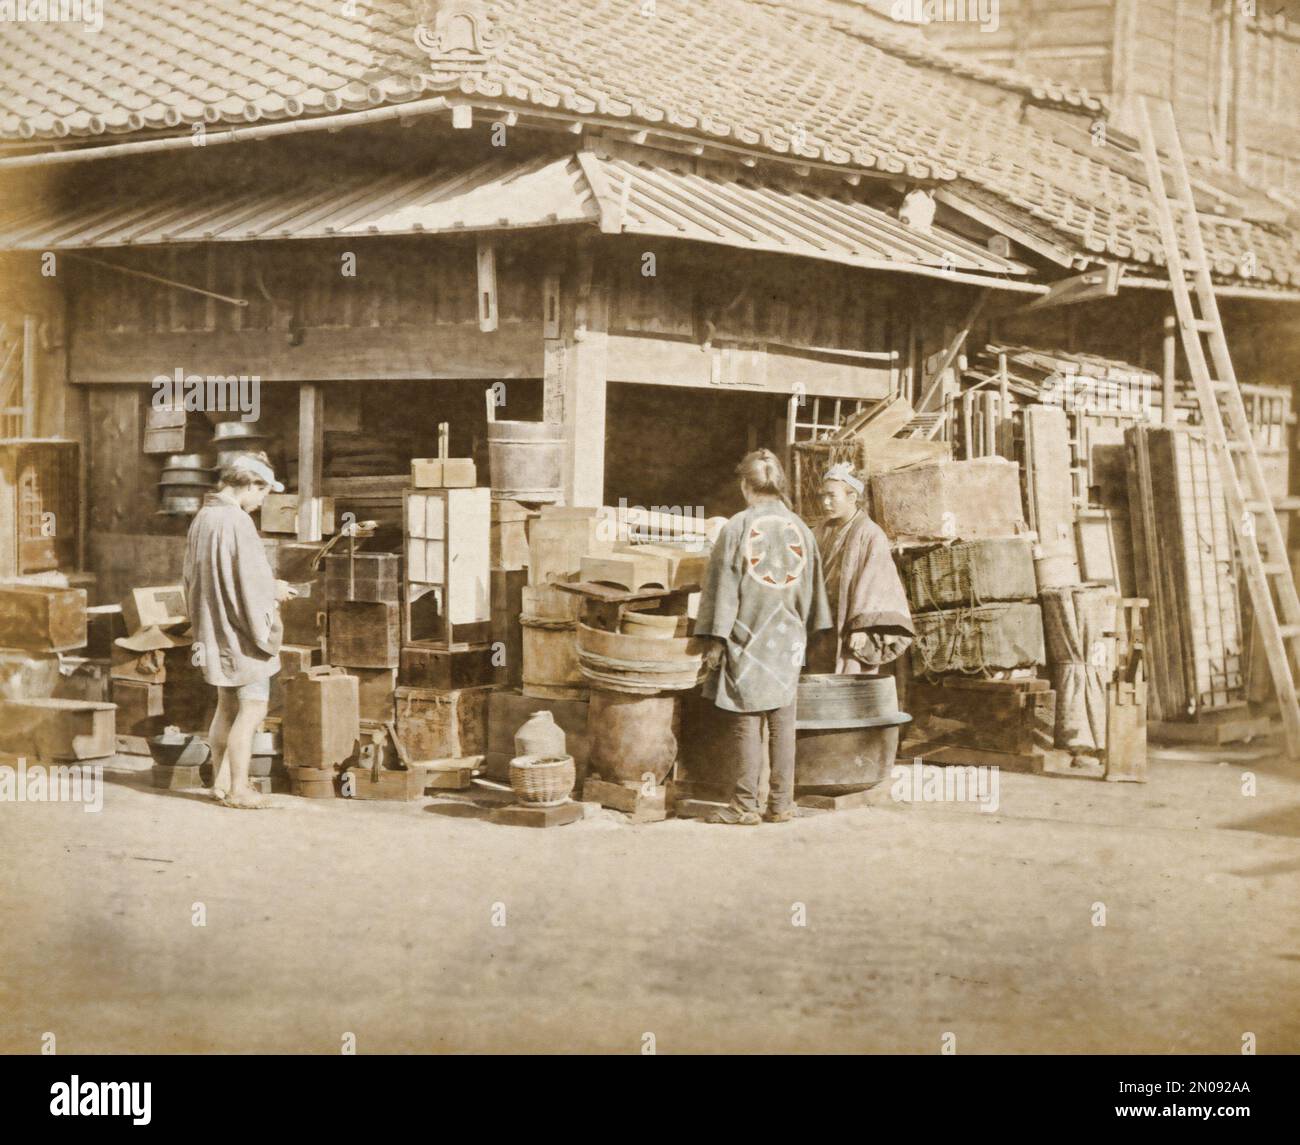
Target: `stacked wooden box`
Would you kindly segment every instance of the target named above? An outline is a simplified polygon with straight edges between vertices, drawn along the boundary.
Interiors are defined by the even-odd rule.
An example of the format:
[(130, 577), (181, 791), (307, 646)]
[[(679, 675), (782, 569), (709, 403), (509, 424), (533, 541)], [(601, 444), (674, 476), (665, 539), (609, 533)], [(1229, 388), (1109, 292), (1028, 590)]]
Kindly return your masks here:
[(5, 665), (0, 712), (0, 752), (36, 759), (82, 760), (103, 758), (114, 754), (116, 727), (114, 704), (108, 702), (54, 697), (53, 692), (59, 677), (59, 655), (87, 647), (87, 590), (16, 581), (0, 582), (0, 655)]

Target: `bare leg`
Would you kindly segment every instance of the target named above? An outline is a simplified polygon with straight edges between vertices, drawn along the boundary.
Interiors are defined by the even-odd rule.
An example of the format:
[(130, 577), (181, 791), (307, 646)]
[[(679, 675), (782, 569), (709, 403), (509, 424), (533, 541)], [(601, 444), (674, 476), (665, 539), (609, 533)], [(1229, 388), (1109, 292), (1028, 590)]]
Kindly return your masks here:
[(249, 785), (249, 770), (254, 736), (266, 717), (268, 706), (268, 700), (246, 700), (238, 701), (238, 712), (231, 726), (226, 747), (225, 759), (229, 765), (231, 785), (229, 789), (230, 798), (237, 801), (254, 800), (259, 796)]
[(230, 769), (225, 757), (231, 727), (238, 712), (238, 701), (233, 689), (218, 689), (218, 704), (209, 731), (210, 760), (213, 771), (212, 791), (219, 799), (230, 791)]

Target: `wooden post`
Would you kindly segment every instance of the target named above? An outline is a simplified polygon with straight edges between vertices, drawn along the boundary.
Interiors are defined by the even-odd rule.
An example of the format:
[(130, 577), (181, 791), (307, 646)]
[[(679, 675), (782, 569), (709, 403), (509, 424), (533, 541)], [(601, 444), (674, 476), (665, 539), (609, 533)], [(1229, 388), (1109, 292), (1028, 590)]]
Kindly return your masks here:
[(558, 335), (544, 340), (544, 419), (555, 424), (564, 424), (568, 450), (564, 488), (566, 504), (581, 507), (601, 507), (604, 503), (604, 481), (607, 338), (610, 299), (608, 281), (595, 265), (594, 252), (586, 246), (579, 251), (576, 272), (562, 292), (558, 326), (548, 321), (545, 327)]
[(1174, 424), (1175, 413), (1177, 346), (1178, 330), (1176, 317), (1168, 315), (1164, 318), (1162, 386), (1162, 425), (1166, 428), (1171, 428)]
[(568, 505), (596, 509), (604, 504), (604, 484), (607, 382), (607, 357), (609, 297), (608, 283), (601, 277), (593, 282), (585, 304), (585, 328), (576, 329), (566, 356), (565, 373), (564, 421), (569, 449), (569, 463), (565, 477), (565, 494)]
[(22, 437), (32, 438), (37, 436), (37, 375), (38, 319), (33, 315), (26, 315), (23, 324), (22, 367)]
[(301, 542), (320, 541), (322, 537), (319, 501), (322, 494), (323, 472), (324, 393), (319, 385), (303, 383), (300, 387), (300, 418), (299, 431), (297, 540)]
[(479, 327), (482, 332), (487, 333), (496, 331), (499, 324), (495, 242), (489, 239), (480, 238), (477, 248), (477, 268)]

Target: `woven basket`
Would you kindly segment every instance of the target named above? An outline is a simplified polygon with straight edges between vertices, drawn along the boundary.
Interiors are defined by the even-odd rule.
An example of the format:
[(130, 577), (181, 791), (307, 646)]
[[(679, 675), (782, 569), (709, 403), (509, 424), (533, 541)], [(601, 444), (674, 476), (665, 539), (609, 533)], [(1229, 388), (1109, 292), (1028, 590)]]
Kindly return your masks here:
[(567, 802), (576, 782), (576, 769), (572, 756), (522, 756), (511, 760), (509, 768), (511, 786), (519, 801), (534, 806), (557, 806)]

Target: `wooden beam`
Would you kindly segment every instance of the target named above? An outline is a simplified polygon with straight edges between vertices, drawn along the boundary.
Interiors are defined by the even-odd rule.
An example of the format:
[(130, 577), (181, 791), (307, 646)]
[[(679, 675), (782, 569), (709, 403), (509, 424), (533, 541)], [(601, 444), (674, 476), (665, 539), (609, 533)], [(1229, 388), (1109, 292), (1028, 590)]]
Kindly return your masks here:
[(299, 400), (298, 511), (297, 536), (298, 542), (314, 542), (322, 539), (319, 499), (322, 494), (323, 472), (324, 398), (323, 387), (315, 384), (305, 384), (300, 387)]
[(72, 340), (69, 368), (71, 381), (82, 383), (147, 383), (157, 375), (170, 375), (179, 361), (192, 373), (260, 376), (264, 382), (308, 382), (322, 380), (532, 379), (542, 375), (541, 317), (526, 322), (508, 322), (490, 336), (481, 333), (476, 321), (454, 325), (434, 325), (303, 329), (300, 345), (291, 345), (282, 331), (262, 330), (145, 333), (82, 333)]
[(1048, 293), (1021, 307), (1018, 313), (1026, 312), (1114, 297), (1118, 293), (1123, 267), (1118, 263), (1108, 263), (1101, 267), (1052, 283)]
[[(932, 378), (916, 408), (918, 414), (930, 412), (929, 406), (932, 399), (941, 386), (945, 374), (960, 353), (972, 328), (979, 317), (989, 297), (989, 292), (985, 291), (980, 294), (972, 305), (961, 328), (957, 332), (946, 348), (936, 368)], [(933, 429), (929, 437), (933, 439)]]
[(990, 208), (973, 203), (950, 191), (936, 187), (933, 192), (936, 201), (996, 232), (1007, 236), (1020, 245), (1058, 265), (1073, 268), (1077, 255), (1070, 249), (1031, 232), (1010, 221)]

